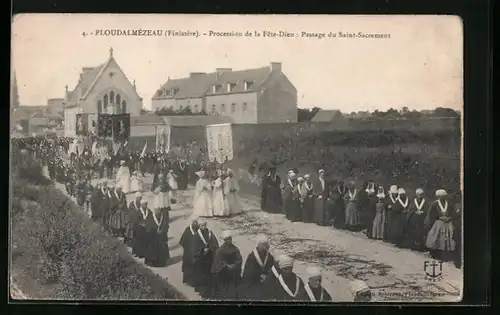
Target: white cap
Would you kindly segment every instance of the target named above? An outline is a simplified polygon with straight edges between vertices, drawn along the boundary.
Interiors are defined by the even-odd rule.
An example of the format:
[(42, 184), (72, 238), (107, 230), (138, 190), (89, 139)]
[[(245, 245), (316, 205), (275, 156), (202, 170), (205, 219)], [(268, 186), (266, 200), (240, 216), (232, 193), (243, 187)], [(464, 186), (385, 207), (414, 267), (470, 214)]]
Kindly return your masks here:
[(318, 172), (319, 173), (323, 173), (326, 172), (322, 169), (319, 169)]
[(352, 295), (355, 296), (360, 293), (365, 291), (369, 291), (370, 289), (370, 288), (365, 281), (360, 280), (356, 279), (358, 280), (353, 280), (350, 284), (350, 290)]
[(227, 175), (228, 174), (233, 174), (233, 170), (229, 168), (226, 170)]
[(199, 217), (197, 215), (193, 214), (190, 218), (191, 222), (195, 222), (199, 220)]
[(278, 260), (278, 264), (280, 268), (291, 267), (293, 267), (293, 260), (290, 256), (286, 255), (281, 255)]
[(447, 196), (447, 192), (445, 190), (441, 189), (436, 191), (436, 196), (438, 197), (442, 197)]
[(306, 270), (307, 273), (309, 278), (311, 278), (321, 276), (321, 269), (319, 267), (315, 266), (308, 266)]
[(310, 175), (309, 174), (305, 174), (304, 177), (304, 179), (309, 179), (310, 177)]
[(222, 233), (222, 238), (225, 239), (232, 237), (232, 235), (231, 231), (228, 230), (224, 230)]
[(269, 243), (269, 239), (267, 235), (265, 234), (258, 234), (256, 240), (257, 238), (257, 244), (268, 243)]
[(141, 205), (146, 204), (148, 204), (148, 201), (146, 199), (142, 199), (140, 202)]
[(125, 160), (121, 160), (120, 163), (122, 165), (124, 165), (126, 163)]
[(391, 194), (395, 194), (398, 193), (398, 187), (396, 185), (392, 185), (391, 187), (390, 185), (390, 192)]
[(424, 193), (423, 189), (419, 188), (417, 188), (416, 191), (416, 195), (422, 195)]
[(142, 194), (139, 192), (137, 192), (133, 195), (137, 198), (142, 197)]
[(398, 190), (398, 194), (405, 194), (405, 190), (403, 188), (399, 188)]
[(304, 178), (302, 177), (298, 177), (297, 179), (299, 182), (304, 181)]
[(288, 173), (289, 177), (290, 176), (296, 175), (294, 171), (295, 170), (289, 170)]

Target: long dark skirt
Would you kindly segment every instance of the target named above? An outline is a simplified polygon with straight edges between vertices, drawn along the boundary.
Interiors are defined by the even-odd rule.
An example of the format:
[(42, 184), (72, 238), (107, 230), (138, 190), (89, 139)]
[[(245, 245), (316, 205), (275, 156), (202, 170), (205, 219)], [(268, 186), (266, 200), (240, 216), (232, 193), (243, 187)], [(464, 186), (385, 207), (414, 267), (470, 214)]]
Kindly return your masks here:
[(209, 253), (205, 255), (194, 259), (194, 288), (203, 298), (208, 299), (212, 298), (212, 280), (211, 267), (213, 260), (213, 253)]
[(238, 299), (239, 294), (238, 293), (239, 283), (240, 281), (239, 274), (229, 279), (221, 276), (213, 276), (213, 287), (212, 298), (219, 300), (234, 300)]
[(292, 200), (287, 200), (284, 205), (285, 214), (287, 219), (293, 222), (296, 222), (301, 221), (302, 217), (302, 205), (300, 201), (301, 200), (294, 199), (290, 199)]
[(133, 238), (131, 244), (132, 242), (132, 248), (133, 254), (140, 258), (144, 258), (145, 256), (146, 250), (146, 246), (147, 244), (145, 238), (145, 234), (146, 232), (144, 227), (139, 225), (134, 230)]
[(333, 201), (331, 211), (332, 211), (333, 219), (332, 217), (333, 222), (333, 226), (338, 229), (344, 229), (345, 227), (345, 206), (342, 199), (337, 201)]
[(168, 233), (163, 233), (159, 234), (155, 232), (148, 232), (149, 247), (148, 245), (145, 255), (145, 264), (149, 266), (156, 267), (163, 267), (167, 265), (167, 263), (170, 258), (170, 253), (168, 243)]

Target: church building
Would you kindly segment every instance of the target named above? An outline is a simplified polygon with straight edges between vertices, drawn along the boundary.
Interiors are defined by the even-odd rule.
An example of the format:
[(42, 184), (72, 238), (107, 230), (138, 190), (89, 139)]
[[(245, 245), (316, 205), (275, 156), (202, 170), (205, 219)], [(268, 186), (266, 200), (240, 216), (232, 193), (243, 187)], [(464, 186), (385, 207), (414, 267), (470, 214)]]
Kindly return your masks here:
[(65, 136), (72, 137), (76, 136), (76, 132), (77, 124), (76, 115), (80, 113), (95, 114), (90, 116), (96, 117), (98, 113), (117, 114), (123, 114), (127, 113), (133, 116), (139, 116), (143, 105), (143, 100), (138, 94), (136, 89), (135, 80), (131, 82), (118, 64), (113, 55), (113, 49), (110, 47), (108, 59), (102, 64), (95, 67), (83, 67), (78, 81), (75, 88), (70, 91), (67, 85), (64, 102), (64, 114)]

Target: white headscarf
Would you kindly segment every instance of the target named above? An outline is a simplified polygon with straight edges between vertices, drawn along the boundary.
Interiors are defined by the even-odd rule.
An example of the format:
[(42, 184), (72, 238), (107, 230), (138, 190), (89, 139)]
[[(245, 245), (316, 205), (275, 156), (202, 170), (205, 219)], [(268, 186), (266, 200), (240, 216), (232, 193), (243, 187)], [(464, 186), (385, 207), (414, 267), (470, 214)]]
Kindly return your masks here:
[(360, 293), (371, 290), (370, 289), (370, 288), (365, 281), (359, 280), (353, 280), (350, 284), (350, 291), (354, 298), (355, 297)]
[(281, 255), (278, 260), (278, 264), (280, 268), (293, 267), (293, 260), (290, 256), (286, 255)]
[(308, 278), (311, 278), (321, 276), (321, 269), (319, 267), (315, 266), (311, 266), (307, 267), (306, 271), (308, 275)]

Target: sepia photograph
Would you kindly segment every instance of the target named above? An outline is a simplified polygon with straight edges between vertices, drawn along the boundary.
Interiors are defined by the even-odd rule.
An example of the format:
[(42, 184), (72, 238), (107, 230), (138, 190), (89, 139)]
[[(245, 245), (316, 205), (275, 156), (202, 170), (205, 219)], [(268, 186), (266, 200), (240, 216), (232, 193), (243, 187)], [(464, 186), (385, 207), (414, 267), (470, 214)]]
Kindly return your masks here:
[(399, 303), (460, 302), (463, 296), (463, 182), (463, 27), (460, 17), (441, 15), (203, 15), (179, 14), (18, 14), (12, 20), (10, 120), (9, 287), (12, 301), (177, 301), (192, 302), (214, 301), (312, 303), (370, 302)]

